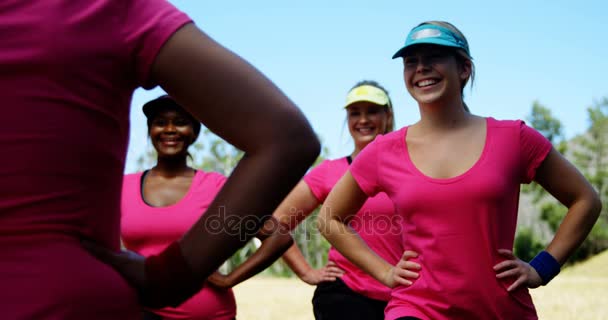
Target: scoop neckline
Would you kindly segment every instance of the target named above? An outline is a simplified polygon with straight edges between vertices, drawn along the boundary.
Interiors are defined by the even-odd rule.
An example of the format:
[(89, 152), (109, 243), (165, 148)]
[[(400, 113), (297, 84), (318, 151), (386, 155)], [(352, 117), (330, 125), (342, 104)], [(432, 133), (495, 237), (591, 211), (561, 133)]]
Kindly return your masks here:
[(146, 180), (141, 178), (150, 170), (145, 170), (147, 171), (142, 171), (139, 177), (138, 182), (138, 198), (140, 203), (149, 209), (157, 209), (161, 210), (174, 208), (179, 206), (190, 198), (194, 188), (193, 187), (194, 183), (202, 172), (201, 170), (196, 170), (195, 174), (192, 179), (192, 181), (187, 191), (182, 198), (175, 203), (171, 204), (167, 206), (154, 206), (145, 201), (143, 194), (143, 181)]
[(401, 140), (405, 153), (406, 163), (409, 168), (418, 176), (430, 182), (440, 184), (450, 184), (463, 179), (468, 176), (482, 164), (486, 157), (492, 137), (491, 126), (491, 117), (485, 117), (486, 126), (485, 141), (481, 154), (471, 167), (464, 171), (464, 172), (453, 177), (445, 178), (435, 178), (427, 175), (417, 168), (411, 159), (406, 139), (409, 126), (406, 126)]

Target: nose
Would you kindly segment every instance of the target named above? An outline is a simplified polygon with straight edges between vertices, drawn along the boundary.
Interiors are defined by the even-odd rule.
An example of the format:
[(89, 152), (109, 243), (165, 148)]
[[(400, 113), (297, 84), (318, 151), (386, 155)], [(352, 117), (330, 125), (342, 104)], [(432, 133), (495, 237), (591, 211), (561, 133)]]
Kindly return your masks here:
[(359, 119), (359, 123), (365, 123), (369, 122), (369, 114), (366, 112), (361, 112)]
[(172, 133), (176, 132), (176, 127), (173, 121), (168, 121), (166, 125), (163, 127), (163, 131), (166, 133)]
[(418, 72), (425, 71), (430, 69), (431, 61), (428, 57), (423, 56), (419, 56), (418, 58), (418, 62), (416, 66), (416, 71)]

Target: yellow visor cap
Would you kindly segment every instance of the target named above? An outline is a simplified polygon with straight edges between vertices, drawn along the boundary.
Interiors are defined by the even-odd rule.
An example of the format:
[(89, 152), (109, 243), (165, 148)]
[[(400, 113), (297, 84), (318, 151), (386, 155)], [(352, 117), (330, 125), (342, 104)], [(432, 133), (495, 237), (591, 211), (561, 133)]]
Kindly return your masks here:
[(376, 87), (369, 85), (362, 85), (352, 89), (347, 95), (345, 108), (352, 104), (356, 102), (364, 101), (373, 103), (382, 106), (389, 105), (389, 98), (386, 93), (382, 90)]

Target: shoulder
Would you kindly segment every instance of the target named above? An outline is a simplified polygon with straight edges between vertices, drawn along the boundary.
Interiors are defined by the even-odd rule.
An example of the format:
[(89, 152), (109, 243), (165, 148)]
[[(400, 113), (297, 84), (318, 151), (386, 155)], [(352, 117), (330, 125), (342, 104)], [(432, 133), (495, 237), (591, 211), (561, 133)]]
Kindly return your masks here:
[(524, 121), (519, 119), (509, 120), (499, 120), (488, 116), (487, 121), (488, 126), (496, 128), (514, 128), (519, 129), (522, 125), (526, 125)]
[(408, 127), (404, 127), (400, 129), (383, 135), (378, 135), (370, 144), (363, 149), (362, 153), (369, 155), (370, 154), (390, 152), (389, 153), (395, 152), (403, 147), (405, 140), (405, 135)]
[(307, 176), (312, 176), (325, 175), (329, 173), (340, 171), (345, 172), (348, 167), (348, 163), (345, 157), (334, 159), (326, 159), (310, 170)]
[(140, 172), (138, 172), (124, 175), (123, 178), (123, 185), (126, 185), (135, 183), (139, 183), (140, 180), (144, 172), (142, 171)]
[(209, 172), (198, 169), (197, 170), (194, 179), (195, 183), (202, 184), (210, 183), (218, 185), (223, 185), (227, 179), (225, 176), (217, 172)]

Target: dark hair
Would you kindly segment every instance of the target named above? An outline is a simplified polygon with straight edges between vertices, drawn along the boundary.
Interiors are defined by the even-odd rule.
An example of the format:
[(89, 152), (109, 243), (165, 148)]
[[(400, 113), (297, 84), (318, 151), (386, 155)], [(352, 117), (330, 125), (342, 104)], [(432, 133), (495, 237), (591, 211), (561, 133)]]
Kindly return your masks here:
[(376, 81), (372, 80), (362, 80), (357, 82), (354, 86), (349, 89), (349, 92), (356, 88), (360, 86), (367, 85), (375, 87), (381, 90), (385, 93), (388, 98), (388, 105), (384, 106), (386, 112), (388, 116), (386, 132), (382, 132), (385, 134), (394, 131), (394, 114), (392, 102), (388, 91)]

